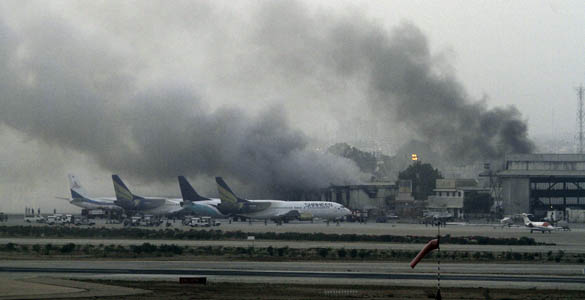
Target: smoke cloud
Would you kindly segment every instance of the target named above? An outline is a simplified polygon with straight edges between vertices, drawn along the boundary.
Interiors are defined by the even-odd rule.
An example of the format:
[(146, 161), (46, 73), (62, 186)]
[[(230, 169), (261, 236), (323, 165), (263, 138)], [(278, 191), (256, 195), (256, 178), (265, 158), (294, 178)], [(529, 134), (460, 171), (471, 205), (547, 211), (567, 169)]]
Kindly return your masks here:
[[(471, 102), (463, 89), (455, 78), (432, 71), (434, 66), (425, 38), (419, 30), (409, 24), (395, 30), (389, 42), (373, 54), (371, 84), (376, 104), (388, 109), (399, 122), (404, 122), (425, 141), (437, 148), (444, 157), (453, 161), (460, 160), (470, 162), (481, 160), (502, 158), (505, 153), (524, 153), (531, 152), (534, 146), (527, 136), (527, 127), (520, 114), (514, 107), (487, 109), (483, 102)], [(376, 59), (383, 55), (384, 59)]]
[[(344, 128), (341, 124), (357, 115), (388, 125), (385, 134), (392, 136), (397, 127), (407, 131), (407, 135), (427, 143), (445, 159), (470, 161), (497, 158), (506, 153), (532, 152), (534, 146), (527, 136), (526, 125), (514, 107), (488, 109), (484, 103), (469, 98), (456, 78), (441, 68), (441, 63), (430, 52), (427, 39), (414, 25), (405, 24), (390, 31), (360, 15), (338, 16), (312, 11), (296, 1), (265, 2), (248, 8), (246, 16), (240, 17), (220, 6), (180, 3), (170, 6), (163, 2), (149, 2), (145, 10), (128, 7), (139, 14), (131, 20), (121, 7), (118, 13), (103, 7), (85, 9), (78, 7), (29, 10), (3, 6), (0, 23), (0, 123), (32, 139), (43, 141), (49, 146), (72, 150), (89, 156), (103, 169), (152, 181), (170, 181), (180, 174), (191, 176), (225, 176), (246, 184), (275, 191), (312, 189), (329, 185), (359, 182), (363, 175), (352, 161), (312, 150), (312, 142), (330, 134), (323, 127)], [(27, 11), (29, 15), (19, 17), (18, 11)]]
[(98, 35), (82, 35), (69, 25), (55, 20), (43, 20), (30, 28), (31, 35), (17, 36), (6, 26), (0, 26), (0, 64), (5, 67), (1, 73), (0, 122), (51, 145), (75, 150), (91, 156), (102, 167), (114, 173), (129, 174), (153, 181), (173, 181), (178, 174), (191, 175), (225, 176), (236, 179), (240, 182), (276, 192), (313, 189), (335, 184), (356, 183), (362, 175), (353, 162), (333, 155), (311, 151), (308, 147), (309, 138), (302, 132), (290, 127), (285, 112), (275, 105), (253, 115), (236, 107), (223, 107), (212, 111), (195, 92), (177, 82), (170, 84), (161, 81), (155, 86), (139, 89), (136, 77), (124, 71), (131, 68), (124, 54), (100, 43), (106, 40)]
[[(513, 106), (489, 109), (484, 102), (471, 99), (440, 57), (431, 54), (426, 36), (415, 26), (407, 23), (395, 28), (389, 33), (376, 23), (354, 17), (340, 18), (327, 22), (328, 18), (312, 17), (303, 13), (303, 8), (294, 4), (281, 2), (267, 7), (263, 13), (266, 17), (258, 38), (261, 44), (268, 46), (272, 54), (270, 63), (290, 72), (300, 72), (307, 76), (316, 70), (327, 69), (330, 76), (343, 82), (362, 80), (365, 84), (364, 92), (367, 103), (378, 120), (385, 121), (390, 132), (398, 123), (406, 127), (412, 139), (418, 139), (428, 144), (445, 159), (454, 162), (469, 162), (502, 158), (507, 153), (528, 153), (534, 150), (534, 144), (527, 136), (527, 126), (519, 111)], [(287, 45), (293, 45), (294, 51), (289, 51)], [(294, 27), (294, 36), (289, 35)], [(302, 45), (299, 50), (295, 45)]]

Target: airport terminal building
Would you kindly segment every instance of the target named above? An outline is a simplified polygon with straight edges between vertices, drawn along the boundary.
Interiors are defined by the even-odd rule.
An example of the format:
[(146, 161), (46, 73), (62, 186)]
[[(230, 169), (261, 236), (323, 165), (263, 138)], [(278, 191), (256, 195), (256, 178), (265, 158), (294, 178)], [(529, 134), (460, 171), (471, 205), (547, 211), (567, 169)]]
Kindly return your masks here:
[(502, 170), (496, 173), (501, 186), (502, 206), (506, 215), (525, 213), (530, 213), (541, 217), (554, 212), (561, 215), (561, 219), (567, 219), (569, 214), (585, 210), (585, 154), (513, 154), (506, 156)]

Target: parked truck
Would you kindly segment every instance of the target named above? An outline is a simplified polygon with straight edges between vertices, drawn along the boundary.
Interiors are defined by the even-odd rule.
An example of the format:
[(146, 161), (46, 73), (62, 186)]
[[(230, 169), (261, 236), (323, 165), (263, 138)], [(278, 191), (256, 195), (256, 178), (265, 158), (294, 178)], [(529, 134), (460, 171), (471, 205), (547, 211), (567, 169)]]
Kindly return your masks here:
[(160, 226), (163, 222), (160, 218), (150, 215), (145, 215), (143, 216), (134, 216), (128, 219), (124, 220), (124, 225), (127, 226), (147, 226), (145, 227), (154, 226)]
[(187, 226), (196, 227), (208, 227), (219, 226), (221, 223), (215, 220), (210, 217), (187, 217), (183, 219), (183, 225)]
[(210, 217), (201, 217), (201, 222), (202, 222), (204, 227), (213, 227), (221, 225), (221, 223)]
[(84, 225), (87, 226), (91, 226), (95, 225), (95, 222), (92, 220), (86, 217), (78, 217), (74, 219), (74, 223), (76, 226), (80, 226)]
[(61, 214), (56, 214), (48, 216), (47, 215), (46, 223), (49, 225), (61, 225), (65, 224), (65, 216)]
[(30, 223), (45, 223), (46, 219), (40, 214), (40, 209), (39, 209), (37, 214), (35, 214), (35, 210), (31, 208), (26, 207), (25, 209), (24, 220), (25, 222)]

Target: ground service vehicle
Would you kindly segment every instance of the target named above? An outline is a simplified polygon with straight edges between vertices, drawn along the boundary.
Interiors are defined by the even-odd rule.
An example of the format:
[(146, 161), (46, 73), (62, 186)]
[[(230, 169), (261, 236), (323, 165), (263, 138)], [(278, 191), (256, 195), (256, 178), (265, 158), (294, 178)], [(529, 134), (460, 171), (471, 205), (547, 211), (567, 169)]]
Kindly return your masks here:
[(221, 223), (215, 220), (210, 217), (201, 217), (201, 223), (202, 223), (204, 227), (210, 227), (217, 226), (221, 225)]
[(69, 221), (67, 220), (72, 220), (71, 216), (70, 214), (68, 218), (67, 216), (60, 214), (54, 214), (56, 215), (51, 215), (47, 217), (46, 223), (49, 225), (63, 225), (69, 223)]
[(203, 225), (203, 224), (200, 217), (191, 217), (190, 219), (189, 217), (185, 223), (185, 225), (193, 227), (202, 227)]
[(91, 226), (95, 225), (95, 222), (90, 219), (86, 217), (81, 217), (83, 218), (75, 218), (74, 224), (78, 226), (84, 225)]

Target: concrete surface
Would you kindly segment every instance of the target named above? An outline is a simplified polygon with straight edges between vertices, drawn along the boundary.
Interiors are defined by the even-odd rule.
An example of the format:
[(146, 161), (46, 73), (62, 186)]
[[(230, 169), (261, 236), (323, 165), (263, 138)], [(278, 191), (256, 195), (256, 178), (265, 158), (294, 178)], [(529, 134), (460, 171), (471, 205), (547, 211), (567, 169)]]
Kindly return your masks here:
[(0, 277), (0, 299), (46, 299), (63, 298), (119, 296), (140, 294), (150, 292), (145, 290), (129, 288), (100, 284), (83, 282), (58, 278), (46, 277), (22, 277), (17, 280)]

